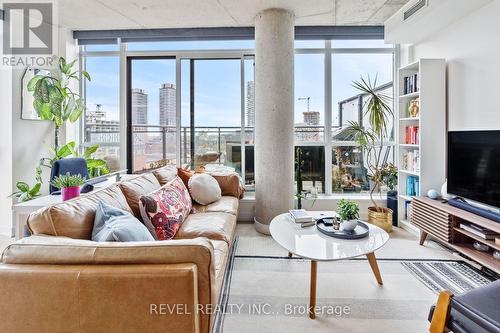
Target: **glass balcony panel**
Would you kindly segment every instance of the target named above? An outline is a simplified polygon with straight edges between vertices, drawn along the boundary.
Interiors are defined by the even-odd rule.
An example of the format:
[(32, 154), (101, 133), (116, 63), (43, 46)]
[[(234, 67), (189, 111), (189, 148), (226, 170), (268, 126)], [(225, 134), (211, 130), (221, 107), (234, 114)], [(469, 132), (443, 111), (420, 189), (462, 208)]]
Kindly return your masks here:
[[(336, 146), (332, 148), (332, 193), (350, 193), (369, 194), (374, 183), (369, 179), (373, 171), (371, 166), (376, 165), (377, 157), (381, 161), (379, 165), (386, 163), (394, 163), (394, 159), (393, 146), (385, 146), (380, 150), (377, 146), (368, 153), (368, 148), (364, 150), (354, 144), (347, 146), (343, 145)], [(385, 193), (388, 189), (384, 186), (380, 187), (381, 193)], [(380, 193), (377, 189), (376, 193)]]

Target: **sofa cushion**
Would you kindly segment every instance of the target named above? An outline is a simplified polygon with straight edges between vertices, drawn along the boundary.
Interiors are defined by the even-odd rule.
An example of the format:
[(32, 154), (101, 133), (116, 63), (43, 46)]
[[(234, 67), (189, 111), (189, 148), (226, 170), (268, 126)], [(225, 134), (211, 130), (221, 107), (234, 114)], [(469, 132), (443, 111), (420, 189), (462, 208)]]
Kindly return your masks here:
[(193, 205), (192, 213), (218, 212), (228, 213), (236, 216), (238, 212), (239, 201), (236, 197), (232, 196), (222, 196), (219, 200), (215, 202), (208, 205), (202, 205), (195, 203)]
[(159, 189), (148, 194), (140, 197), (140, 211), (144, 223), (155, 239), (162, 240), (172, 239), (175, 235), (180, 226), (191, 212), (192, 202), (187, 189), (179, 177), (176, 177)]
[(188, 184), (189, 192), (193, 200), (198, 203), (203, 205), (207, 205), (217, 201), (221, 198), (221, 190), (219, 186), (217, 181), (211, 176), (207, 174), (194, 174), (189, 180)]
[(154, 239), (145, 226), (129, 212), (108, 205), (100, 201), (96, 211), (92, 236), (92, 240), (100, 242), (111, 241), (125, 242), (136, 241), (153, 241)]
[(181, 178), (184, 183), (187, 188), (188, 186), (189, 180), (195, 173), (194, 171), (188, 170), (181, 168), (177, 168), (177, 175)]
[(161, 186), (165, 185), (165, 184), (173, 179), (177, 176), (177, 168), (173, 165), (167, 165), (167, 166), (157, 169), (152, 172), (159, 182)]
[(27, 224), (31, 234), (41, 234), (57, 236), (65, 236), (73, 238), (90, 240), (93, 229), (95, 214), (99, 202), (103, 202), (120, 209), (130, 212), (132, 212), (124, 195), (116, 183), (104, 189), (85, 194), (77, 198), (44, 208), (32, 213), (28, 218)]
[(245, 190), (240, 181), (240, 176), (236, 173), (229, 174), (223, 175), (214, 174), (210, 174), (215, 178), (219, 185), (221, 189), (222, 195), (227, 196), (231, 196), (242, 199), (245, 191)]
[(190, 179), (193, 175), (202, 173), (206, 173), (210, 175), (215, 178), (218, 183), (221, 190), (221, 194), (224, 196), (233, 196), (237, 198), (243, 198), (245, 190), (240, 178), (239, 174), (233, 171), (223, 170), (206, 171), (206, 167), (198, 167), (196, 171), (188, 170), (180, 168), (177, 169), (177, 174), (183, 181), (188, 188)]
[(228, 213), (212, 212), (206, 212), (208, 213), (192, 214), (188, 216), (188, 217), (181, 226), (175, 236), (176, 239), (190, 239), (200, 237), (205, 237), (214, 240), (224, 240), (228, 245), (232, 243), (236, 222), (236, 216)]
[(210, 240), (213, 246), (214, 250), (215, 273), (215, 277), (216, 289), (220, 291), (222, 284), (229, 252), (229, 245), (225, 241), (217, 240)]
[(121, 182), (119, 185), (133, 213), (137, 218), (141, 219), (140, 211), (139, 206), (139, 200), (141, 196), (146, 195), (160, 188), (161, 186), (159, 182), (155, 176), (151, 173), (147, 173), (132, 179)]

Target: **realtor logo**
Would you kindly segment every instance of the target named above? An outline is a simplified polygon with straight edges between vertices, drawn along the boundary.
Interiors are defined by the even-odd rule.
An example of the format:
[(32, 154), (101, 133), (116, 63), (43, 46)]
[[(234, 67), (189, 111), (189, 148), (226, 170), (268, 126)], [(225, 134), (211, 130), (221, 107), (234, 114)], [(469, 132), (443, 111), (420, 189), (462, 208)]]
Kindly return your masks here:
[(4, 18), (3, 23), (3, 54), (18, 55), (43, 55), (52, 54), (53, 42), (53, 3), (24, 3), (3, 3)]

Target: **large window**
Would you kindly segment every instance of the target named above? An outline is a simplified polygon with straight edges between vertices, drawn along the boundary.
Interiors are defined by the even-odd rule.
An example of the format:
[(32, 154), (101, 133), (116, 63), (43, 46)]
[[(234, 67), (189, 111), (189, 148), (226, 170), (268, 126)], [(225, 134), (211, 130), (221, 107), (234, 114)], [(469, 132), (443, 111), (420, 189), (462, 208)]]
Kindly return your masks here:
[(130, 152), (132, 172), (138, 172), (159, 167), (168, 164), (177, 164), (177, 146), (176, 137), (177, 123), (176, 100), (176, 67), (175, 58), (158, 58), (139, 57), (139, 58), (129, 58), (130, 84), (128, 88), (129, 114), (128, 128), (132, 128)]
[[(128, 72), (123, 64), (130, 58), (128, 89), (133, 135), (131, 154), (132, 170), (137, 172), (167, 163), (190, 167), (209, 164), (212, 168), (229, 167), (241, 174), (250, 191), (254, 182), (254, 130), (255, 122), (254, 41), (205, 41), (201, 42), (172, 42), (128, 43), (111, 46), (88, 46), (82, 50), (85, 65), (94, 80), (86, 86), (86, 117), (83, 142), (87, 145), (101, 143), (100, 155), (124, 162), (125, 146), (120, 138), (125, 137), (119, 106), (126, 98), (120, 89)], [(294, 109), (295, 122), (295, 146), (302, 149), (304, 190), (326, 194), (339, 193), (367, 193), (369, 186), (367, 162), (362, 152), (345, 130), (351, 120), (369, 126), (363, 107), (368, 99), (352, 86), (353, 81), (364, 77), (377, 78), (378, 91), (393, 96), (393, 65), (395, 48), (378, 40), (312, 40), (308, 41), (296, 41)], [(394, 161), (393, 150), (394, 140), (385, 141), (384, 158), (389, 162)], [(391, 118), (390, 131), (392, 136), (394, 123)], [(169, 107), (169, 115), (161, 111)], [(161, 92), (170, 87), (170, 94)]]
[[(368, 165), (365, 154), (356, 146), (352, 136), (346, 129), (351, 122), (356, 122), (365, 127), (370, 127), (365, 108), (369, 97), (360, 93), (360, 91), (353, 87), (352, 83), (361, 79), (373, 81), (379, 93), (392, 97), (393, 93), (393, 53), (368, 53), (332, 53), (332, 164), (332, 192), (342, 192), (365, 193), (370, 189)], [(393, 162), (393, 152), (391, 148), (394, 143), (393, 132), (393, 118), (390, 122), (388, 135), (391, 139), (383, 150), (383, 157), (387, 163)], [(359, 46), (373, 45), (376, 41), (366, 43), (342, 41), (341, 46)]]
[(120, 93), (119, 56), (90, 56), (85, 58), (85, 62), (86, 70), (92, 74), (92, 80), (85, 83), (85, 110), (83, 121), (82, 146), (87, 147), (97, 144), (100, 146), (94, 157), (105, 159), (111, 171), (119, 170), (121, 153), (120, 142)]

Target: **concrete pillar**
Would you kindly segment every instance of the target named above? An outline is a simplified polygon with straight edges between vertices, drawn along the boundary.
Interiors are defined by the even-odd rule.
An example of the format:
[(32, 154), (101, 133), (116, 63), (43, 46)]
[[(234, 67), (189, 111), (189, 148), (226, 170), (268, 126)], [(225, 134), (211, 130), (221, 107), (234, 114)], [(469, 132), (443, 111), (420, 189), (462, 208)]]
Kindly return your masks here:
[(255, 22), (255, 41), (256, 45), (255, 60), (255, 172), (256, 198), (255, 227), (258, 232), (269, 234), (269, 224), (274, 217), (293, 208), (294, 202), (294, 135), (293, 131), (294, 123), (294, 14), (286, 10), (280, 9), (267, 9), (256, 15)]

